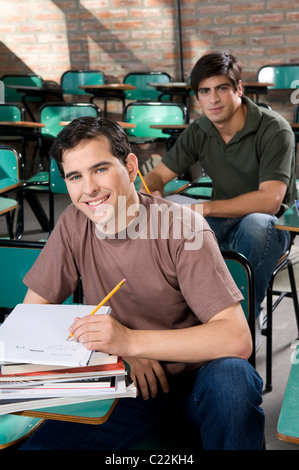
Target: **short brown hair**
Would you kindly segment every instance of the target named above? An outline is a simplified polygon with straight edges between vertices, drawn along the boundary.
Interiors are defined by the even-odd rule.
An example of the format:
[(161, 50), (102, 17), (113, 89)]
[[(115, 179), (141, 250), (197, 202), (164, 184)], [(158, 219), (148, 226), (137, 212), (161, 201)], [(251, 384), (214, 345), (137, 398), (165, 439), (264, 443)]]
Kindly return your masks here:
[(191, 87), (196, 96), (198, 95), (198, 90), (200, 82), (205, 79), (209, 78), (213, 76), (224, 75), (229, 79), (236, 90), (239, 83), (241, 79), (241, 67), (239, 61), (233, 56), (224, 52), (219, 52), (215, 51), (217, 52), (212, 52), (201, 57), (197, 62), (193, 68), (190, 79), (191, 79)]
[(100, 137), (106, 137), (109, 142), (111, 153), (121, 161), (126, 166), (126, 158), (131, 151), (131, 148), (126, 134), (122, 127), (117, 123), (107, 118), (99, 118), (86, 116), (75, 119), (60, 132), (53, 143), (50, 152), (50, 156), (54, 158), (61, 174), (64, 178), (64, 173), (62, 163), (63, 155), (63, 151), (75, 149), (83, 140), (91, 140)]

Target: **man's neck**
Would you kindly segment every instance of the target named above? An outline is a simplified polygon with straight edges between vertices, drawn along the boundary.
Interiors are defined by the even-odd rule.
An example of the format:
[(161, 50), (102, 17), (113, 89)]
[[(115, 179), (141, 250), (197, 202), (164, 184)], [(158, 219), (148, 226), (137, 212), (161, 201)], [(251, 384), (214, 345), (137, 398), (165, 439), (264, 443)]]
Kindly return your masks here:
[(244, 128), (246, 120), (247, 114), (247, 108), (245, 103), (241, 102), (241, 104), (236, 110), (231, 119), (227, 122), (214, 124), (220, 134), (222, 138), (226, 144), (232, 139), (237, 132)]

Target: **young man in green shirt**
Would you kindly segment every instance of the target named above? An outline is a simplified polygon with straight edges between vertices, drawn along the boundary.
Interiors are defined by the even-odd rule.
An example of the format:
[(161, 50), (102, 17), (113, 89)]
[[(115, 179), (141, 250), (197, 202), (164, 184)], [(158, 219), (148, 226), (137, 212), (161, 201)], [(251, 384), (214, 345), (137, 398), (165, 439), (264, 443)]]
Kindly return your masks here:
[(189, 169), (192, 164), (199, 162), (213, 182), (212, 199), (202, 203), (192, 205), (193, 210), (200, 211), (213, 229), (221, 249), (232, 249), (241, 253), (248, 258), (254, 268), (256, 283), (256, 317), (260, 316), (261, 305), (272, 273), (280, 257), (290, 244), (290, 233), (275, 229), (276, 217), (282, 213), (296, 200), (295, 161), (294, 136), (291, 127), (283, 117), (274, 111), (258, 106), (243, 95), (240, 65), (235, 57), (221, 52), (213, 52), (202, 57), (193, 68), (191, 75), (191, 86), (201, 106), (203, 115), (188, 127), (158, 165), (146, 176), (145, 180), (151, 192), (162, 195), (165, 184)]

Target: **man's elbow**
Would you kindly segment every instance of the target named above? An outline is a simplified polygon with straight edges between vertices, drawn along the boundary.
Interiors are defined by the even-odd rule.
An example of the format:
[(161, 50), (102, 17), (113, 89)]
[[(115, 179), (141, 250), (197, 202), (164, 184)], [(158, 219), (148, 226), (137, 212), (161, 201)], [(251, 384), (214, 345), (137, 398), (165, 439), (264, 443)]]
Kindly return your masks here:
[(240, 335), (235, 345), (236, 351), (236, 357), (238, 357), (242, 359), (248, 360), (252, 353), (254, 347), (251, 334), (249, 334), (245, 333), (244, 335)]

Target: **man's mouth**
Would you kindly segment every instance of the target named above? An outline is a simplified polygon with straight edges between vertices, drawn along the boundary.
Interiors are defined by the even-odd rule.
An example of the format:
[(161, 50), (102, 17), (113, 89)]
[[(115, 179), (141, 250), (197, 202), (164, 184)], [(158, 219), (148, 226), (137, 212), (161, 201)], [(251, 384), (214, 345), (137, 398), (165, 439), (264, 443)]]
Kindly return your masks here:
[(99, 206), (101, 204), (107, 200), (111, 196), (109, 195), (108, 195), (96, 200), (91, 201), (87, 201), (86, 203), (88, 206), (95, 207)]

